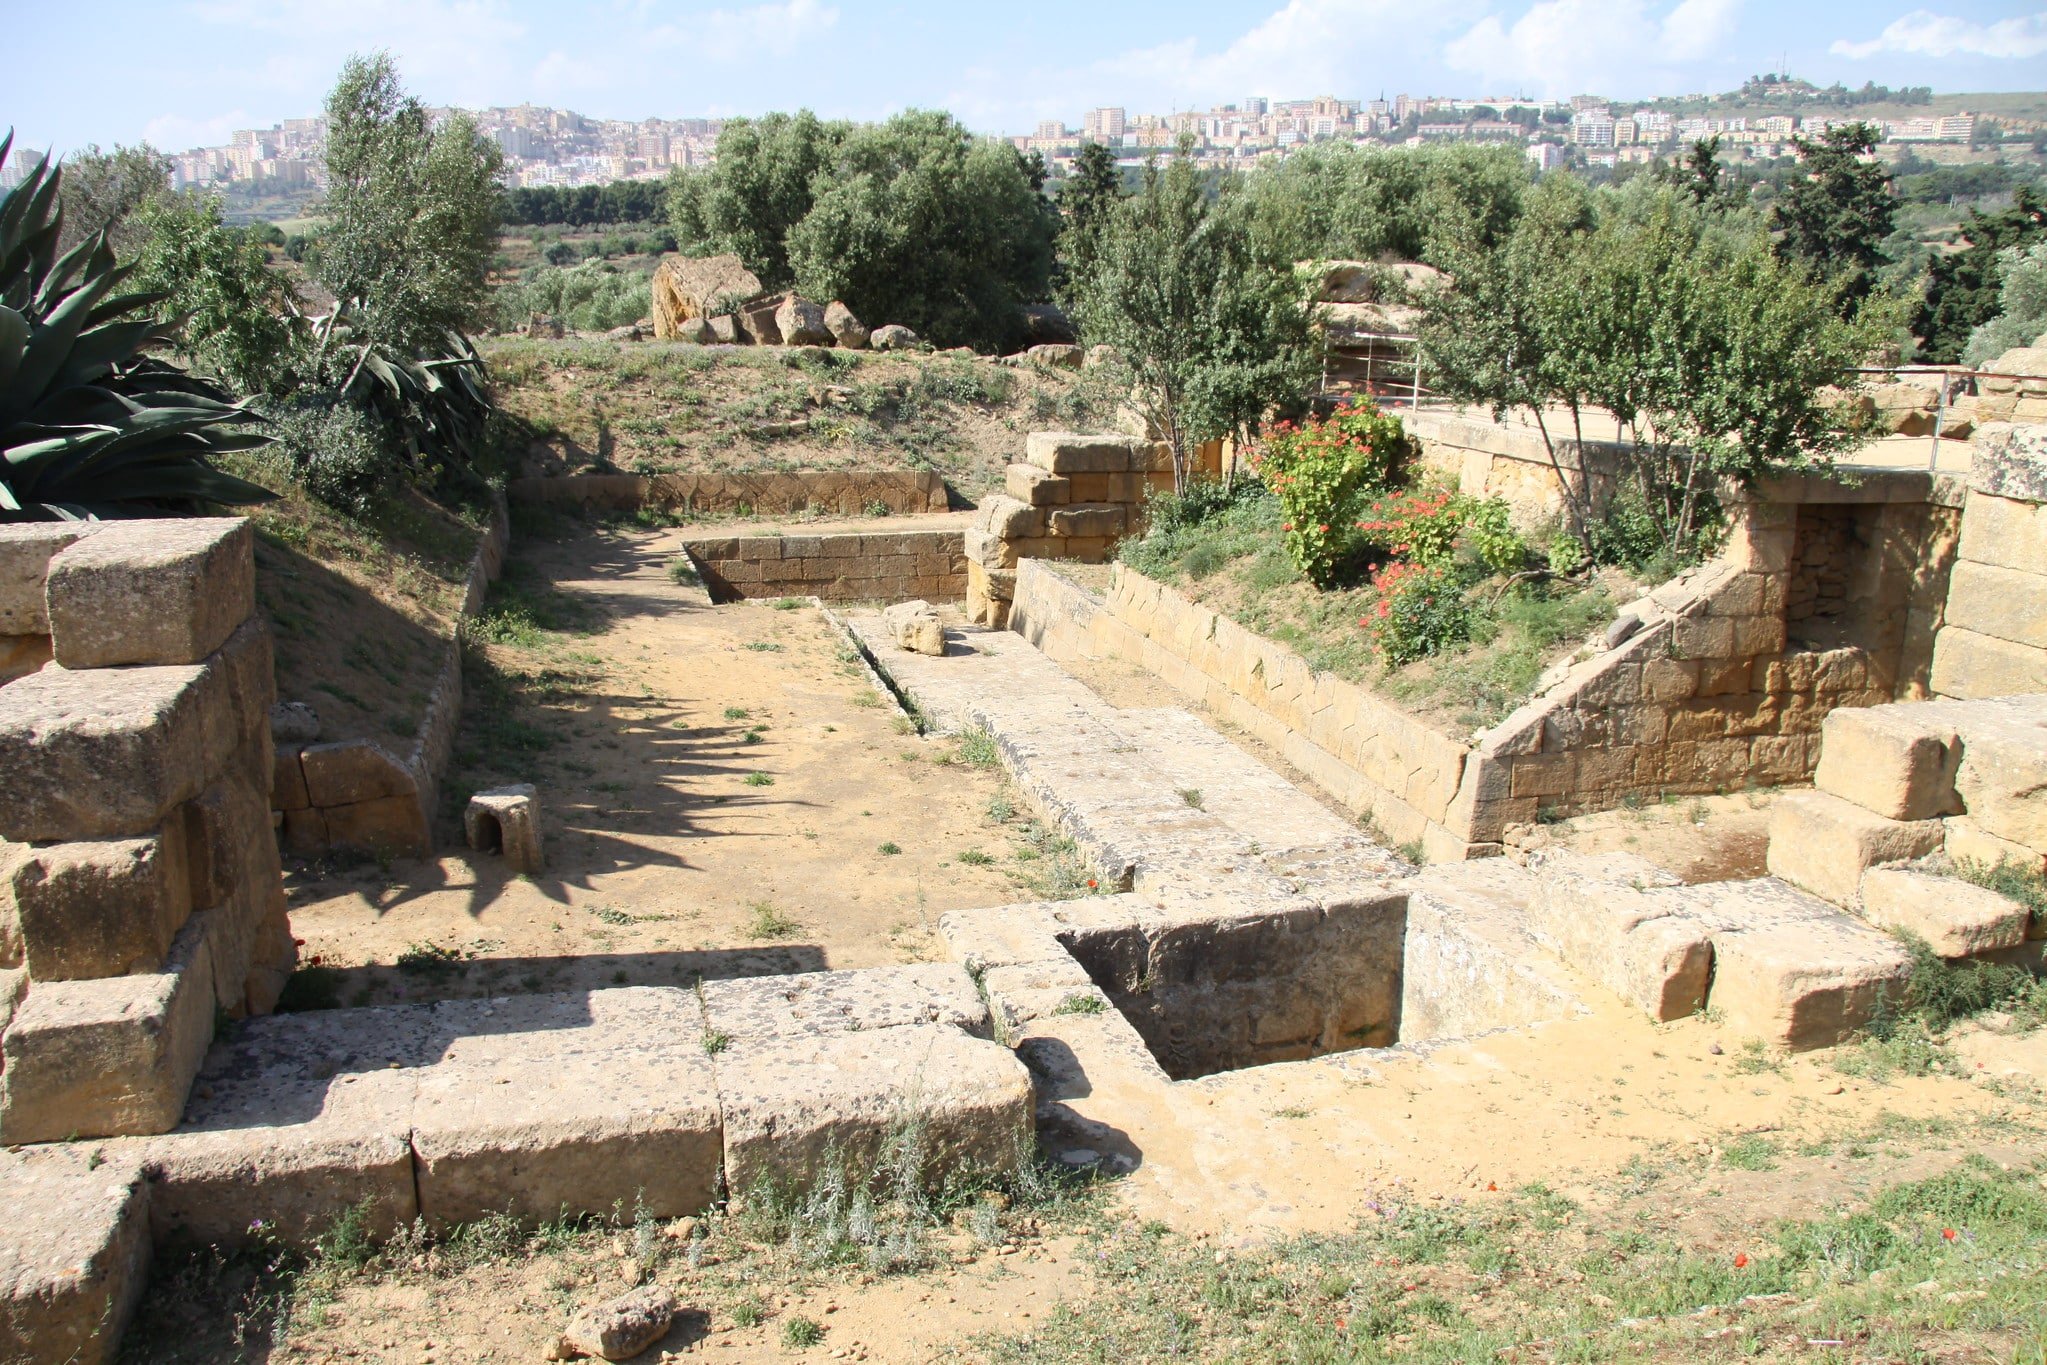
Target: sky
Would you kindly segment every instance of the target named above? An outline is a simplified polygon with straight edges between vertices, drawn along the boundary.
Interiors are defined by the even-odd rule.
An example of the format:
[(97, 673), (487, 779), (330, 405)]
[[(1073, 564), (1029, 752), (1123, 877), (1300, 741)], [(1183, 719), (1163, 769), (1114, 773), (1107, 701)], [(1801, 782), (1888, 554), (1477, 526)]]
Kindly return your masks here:
[(726, 116), (805, 106), (829, 117), (878, 118), (907, 107), (946, 107), (981, 132), (1030, 132), (1041, 118), (1074, 125), (1097, 104), (1161, 113), (1260, 96), (1416, 94), (1645, 97), (1732, 89), (1747, 75), (1783, 68), (1817, 83), (1928, 85), (1941, 92), (2047, 90), (2047, 8), (1974, 0), (1774, 0), (1144, 0), (976, 0), (915, 4), (868, 0), (290, 0), (104, 0), (92, 8), (91, 60), (62, 61), (84, 43), (77, 10), (45, 0), (0, 0), (0, 27), (17, 53), (42, 55), (12, 64), (0, 98), (0, 130), (13, 124), (23, 146), (67, 150), (147, 140), (166, 152), (223, 143), (231, 130), (313, 114), (347, 54), (388, 49), (412, 91), (430, 103), (474, 107), (534, 102), (607, 118)]

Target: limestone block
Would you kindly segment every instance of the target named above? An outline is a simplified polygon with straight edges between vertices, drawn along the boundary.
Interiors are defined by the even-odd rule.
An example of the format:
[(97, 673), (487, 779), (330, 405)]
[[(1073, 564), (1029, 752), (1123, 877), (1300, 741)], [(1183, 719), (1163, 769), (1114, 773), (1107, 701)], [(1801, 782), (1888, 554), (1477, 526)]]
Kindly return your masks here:
[(151, 1252), (146, 1197), (140, 1165), (131, 1153), (63, 1145), (0, 1155), (0, 1206), (7, 1210), (7, 1234), (0, 1238), (0, 1360), (32, 1364), (107, 1365), (118, 1357), (122, 1333), (146, 1285)]
[(430, 1005), (308, 1011), (249, 1020), (227, 1033), (209, 1055), (193, 1086), (190, 1105), (176, 1129), (141, 1144), (151, 1189), (151, 1224), (158, 1241), (178, 1236), (230, 1247), (266, 1237), (304, 1246), (351, 1208), (366, 1207), (366, 1232), (385, 1237), (418, 1216), (410, 1132), (420, 1070), (437, 1059), (441, 1040)]
[(967, 559), (987, 569), (1014, 568), (1019, 558), (1019, 542), (1002, 538), (990, 532), (970, 529), (963, 534), (963, 551)]
[(1971, 452), (1970, 484), (1974, 491), (2013, 500), (2047, 505), (2047, 432), (2037, 425), (1989, 424), (1976, 431)]
[(44, 590), (51, 559), (84, 536), (111, 524), (102, 522), (59, 522), (51, 523), (0, 523), (0, 635), (48, 636), (50, 627)]
[(2047, 561), (2040, 562), (2031, 572), (1963, 561), (1953, 565), (1944, 622), (2004, 641), (2047, 652)]
[(213, 654), (254, 611), (253, 533), (247, 519), (237, 518), (147, 519), (115, 522), (65, 548), (50, 561), (46, 592), (55, 657), (63, 667), (79, 669), (135, 664), (194, 664)]
[(1528, 929), (1548, 948), (1660, 1022), (1685, 1017), (1703, 1007), (1712, 970), (1712, 949), (1705, 928), (1644, 895), (1649, 888), (1667, 886), (1675, 879), (1646, 861), (1624, 853), (1594, 856), (1562, 853), (1530, 857), (1529, 866), (1535, 873), (1535, 894), (1529, 905)]
[(1138, 454), (1151, 444), (1135, 437), (1111, 434), (1092, 435), (1061, 432), (1033, 432), (1028, 434), (1026, 444), (1026, 462), (1055, 474), (1096, 473), (1122, 473), (1138, 468)]
[(53, 660), (49, 636), (40, 634), (0, 634), (0, 686), (36, 671)]
[(1030, 464), (1010, 464), (1006, 472), (1006, 490), (1009, 496), (1036, 507), (1044, 507), (1063, 504), (1072, 500), (1070, 480)]
[(984, 1037), (989, 1031), (989, 1012), (966, 969), (955, 963), (924, 963), (866, 969), (704, 981), (699, 993), (707, 1031), (741, 1041), (865, 1031), (919, 1024), (945, 1025)]
[(2031, 917), (2027, 906), (1973, 883), (1907, 868), (1874, 868), (1865, 874), (1862, 886), (1862, 914), (1874, 924), (1893, 931), (1909, 933), (1925, 941), (1940, 957), (1959, 958), (2016, 946), (2026, 939)]
[(944, 631), (936, 610), (928, 601), (916, 600), (894, 604), (883, 610), (883, 622), (895, 642), (901, 649), (942, 658), (946, 648)]
[(516, 784), (476, 793), (470, 798), (463, 817), (468, 846), (479, 851), (501, 851), (509, 867), (521, 875), (538, 876), (544, 869), (537, 789), (531, 784)]
[(1821, 753), (1813, 779), (1815, 787), (1892, 820), (1924, 820), (1959, 811), (1953, 780), (1960, 753), (1955, 731), (1927, 708), (1906, 704), (1864, 708), (1841, 708), (1829, 712), (1823, 724)]
[(419, 1080), (412, 1130), (421, 1216), (442, 1227), (505, 1212), (531, 1223), (570, 1213), (604, 1214), (618, 1204), (663, 1218), (701, 1212), (717, 1195), (722, 1146), (717, 1086), (699, 1035), (667, 1040), (667, 1047), (593, 1052), (512, 1051), (444, 1061), (424, 1071)]
[(344, 806), (390, 797), (416, 795), (417, 783), (412, 771), (399, 759), (369, 740), (355, 739), (307, 746), (301, 753), (301, 764), (311, 805), (318, 807)]
[(1941, 820), (1900, 821), (1886, 818), (1826, 792), (1800, 791), (1783, 795), (1770, 813), (1767, 864), (1771, 874), (1835, 904), (1852, 907), (1858, 903), (1863, 874), (1874, 865), (1912, 860), (1937, 850), (1942, 844)]
[(935, 1182), (956, 1171), (1011, 1170), (1028, 1144), (1033, 1107), (1031, 1078), (1009, 1049), (945, 1025), (908, 1025), (883, 1029), (736, 1042), (714, 1057), (723, 1109), (726, 1181), (732, 1194), (742, 1197), (769, 1179), (786, 1185), (808, 1183), (832, 1149), (844, 1154), (849, 1170), (863, 1169), (893, 1132), (914, 1121), (923, 1127), (927, 1179)]
[(64, 843), (30, 849), (7, 869), (0, 885), (0, 902), (12, 902), (31, 978), (42, 983), (157, 972), (193, 906), (183, 827), (179, 824), (168, 831), (137, 839)]
[(2047, 852), (2039, 851), (1989, 833), (1967, 816), (1956, 816), (1943, 821), (1943, 852), (1950, 860), (1975, 862), (1994, 867), (2003, 863), (2014, 864), (2024, 870), (2047, 873)]
[(166, 1131), (176, 1124), (212, 1033), (215, 1002), (205, 913), (191, 917), (173, 944), (160, 974), (34, 984), (4, 1036), (4, 1068), (0, 1068), (0, 1141), (11, 1144)]
[(330, 846), (348, 847), (386, 856), (424, 856), (431, 847), (430, 829), (418, 795), (388, 797), (346, 805), (327, 807), (321, 810)]
[(1976, 492), (1970, 494), (1964, 506), (1957, 552), (1958, 560), (2038, 573), (2047, 560), (2047, 505)]
[(236, 735), (230, 692), (219, 670), (184, 665), (76, 671), (47, 669), (0, 688), (0, 770), (9, 776), (0, 786), (0, 837), (29, 841), (137, 836), (154, 830), (169, 809), (197, 792), (219, 757), (232, 752)]
[(1909, 971), (1909, 955), (1891, 937), (1776, 879), (1710, 884), (1654, 893), (1681, 902), (1710, 929), (1714, 950), (1714, 973), (1708, 1002), (1734, 1031), (1791, 1051), (1839, 1044), (1867, 1025), (1881, 1004), (1900, 990)]
[(298, 962), (298, 944), (292, 932), (282, 882), (267, 889), (267, 903), (257, 933), (254, 955), (244, 981), (241, 1014), (245, 1016), (261, 1016), (273, 1013)]
[(311, 802), (300, 760), (301, 746), (280, 744), (276, 747), (273, 768), (273, 779), (271, 787), (271, 805), (273, 809), (286, 811), (301, 810), (310, 806)]
[(1071, 476), (1071, 501), (1079, 503), (1137, 503), (1143, 500), (1145, 489), (1144, 476), (1140, 474), (1102, 473), (1079, 473)]
[(973, 528), (1006, 540), (1013, 540), (1039, 535), (1043, 530), (1045, 513), (1036, 506), (999, 493), (982, 504), (975, 517)]
[(220, 904), (234, 896), (251, 872), (251, 851), (259, 840), (269, 840), (268, 802), (240, 778), (227, 778), (214, 783), (183, 807), (182, 816), (189, 843), (188, 865), (191, 884), (191, 904), (202, 907)]
[(1120, 535), (1125, 528), (1126, 510), (1123, 506), (1110, 504), (1074, 504), (1052, 509), (1046, 515), (1047, 529), (1051, 535), (1079, 538), (1107, 538)]
[(281, 811), (282, 821), (279, 834), (280, 849), (295, 856), (311, 856), (328, 850), (329, 838), (325, 818), (322, 812), (309, 808)]
[(1955, 787), (1967, 816), (1986, 832), (2038, 852), (2047, 852), (2047, 694), (1973, 706), (1957, 724), (1961, 732), (1961, 759), (1955, 773)]

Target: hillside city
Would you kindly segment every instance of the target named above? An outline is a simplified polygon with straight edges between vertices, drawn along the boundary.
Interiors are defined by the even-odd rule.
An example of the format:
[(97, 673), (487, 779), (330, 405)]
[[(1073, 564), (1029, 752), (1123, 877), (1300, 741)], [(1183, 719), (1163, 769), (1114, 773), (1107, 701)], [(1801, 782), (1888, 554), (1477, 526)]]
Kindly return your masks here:
[[(1089, 109), (1076, 128), (1059, 119), (1040, 121), (1031, 132), (1005, 138), (1021, 151), (1040, 154), (1055, 174), (1064, 173), (1086, 143), (1103, 143), (1131, 165), (1190, 138), (1198, 164), (1229, 168), (1281, 157), (1304, 145), (1337, 141), (1392, 147), (1458, 142), (1522, 145), (1537, 170), (1646, 164), (1703, 138), (1719, 136), (1730, 159), (1767, 162), (1790, 154), (1793, 137), (1817, 138), (1832, 126), (1867, 120), (1895, 147), (2037, 137), (2047, 130), (2042, 120), (1984, 117), (1967, 110), (1873, 119), (1829, 101), (1814, 112), (1710, 115), (1683, 111), (1716, 102), (1699, 95), (1634, 107), (1589, 95), (1551, 102), (1517, 97), (1426, 97), (1404, 94), (1365, 100), (1325, 96), (1286, 100), (1257, 96), (1203, 111), (1137, 114), (1119, 106)], [(567, 110), (526, 104), (467, 111), (503, 154), (508, 187), (573, 187), (663, 178), (674, 169), (711, 165), (723, 118), (598, 119)], [(172, 187), (179, 190), (237, 186), (284, 191), (321, 188), (325, 118), (287, 119), (269, 129), (237, 129), (223, 145), (173, 153)], [(1802, 83), (1758, 78), (1739, 94), (1796, 101), (1812, 91)], [(0, 187), (12, 183), (26, 170), (21, 153), (0, 172)], [(1926, 91), (1897, 91), (1899, 104), (1924, 103)]]

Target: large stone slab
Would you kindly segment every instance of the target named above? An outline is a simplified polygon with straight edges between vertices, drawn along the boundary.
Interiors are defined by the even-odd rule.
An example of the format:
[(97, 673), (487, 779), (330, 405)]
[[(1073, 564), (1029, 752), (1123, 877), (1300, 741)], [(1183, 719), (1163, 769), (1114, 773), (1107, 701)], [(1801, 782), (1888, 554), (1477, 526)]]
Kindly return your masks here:
[(1943, 841), (1940, 820), (1901, 821), (1887, 818), (1825, 791), (1791, 792), (1780, 798), (1770, 814), (1767, 865), (1771, 874), (1838, 906), (1857, 906), (1864, 872), (1875, 865), (1908, 861), (1936, 851)]
[(145, 1191), (135, 1155), (75, 1145), (0, 1154), (0, 1207), (6, 1210), (5, 1231), (0, 1236), (0, 1360), (27, 1365), (102, 1365), (117, 1358), (122, 1332), (145, 1286), (150, 1257)]
[(237, 737), (231, 693), (224, 673), (196, 665), (82, 670), (46, 669), (0, 688), (0, 787), (0, 837), (30, 842), (142, 835), (156, 829), (169, 809), (202, 789), (210, 771), (233, 751)]
[(882, 1029), (914, 1024), (947, 1025), (985, 1037), (989, 1030), (989, 1012), (966, 969), (955, 963), (930, 963), (842, 971), (705, 981), (699, 990), (707, 1033), (741, 1041)]
[(82, 669), (134, 664), (161, 665), (198, 663), (219, 648), (254, 611), (253, 532), (246, 518), (147, 519), (115, 522), (61, 550), (50, 562), (46, 594), (56, 661), (65, 668)]
[(430, 1005), (307, 1012), (248, 1020), (231, 1027), (211, 1050), (193, 1086), (190, 1105), (177, 1129), (141, 1144), (150, 1187), (151, 1226), (158, 1242), (180, 1238), (229, 1247), (263, 1237), (302, 1245), (316, 1239), (349, 1210), (362, 1208), (368, 1233), (382, 1238), (411, 1221), (418, 1213), (410, 1140), (413, 1104), (422, 1068), (439, 1059), (441, 1044)]
[(723, 1110), (725, 1167), (729, 1191), (741, 1197), (768, 1182), (785, 1187), (807, 1183), (835, 1152), (851, 1174), (865, 1172), (890, 1137), (920, 1143), (926, 1177), (935, 1181), (954, 1169), (996, 1172), (1012, 1169), (1029, 1144), (1032, 1092), (1029, 1075), (1008, 1048), (943, 1025), (913, 1025), (866, 1031), (804, 1034), (761, 1041), (737, 1041), (714, 1057)]
[(99, 531), (110, 523), (59, 522), (55, 523), (0, 523), (0, 636), (47, 636), (50, 629), (45, 590), (50, 560), (84, 536)]
[(1670, 886), (1676, 879), (1644, 860), (1626, 854), (1588, 855), (1560, 853), (1530, 858), (1533, 883), (1528, 929), (1546, 948), (1661, 1022), (1696, 1013), (1705, 1004), (1713, 963), (1713, 944), (1705, 927), (1681, 913), (1678, 907), (1645, 894), (1651, 889)]
[(1911, 934), (1925, 941), (1934, 952), (1945, 958), (1959, 958), (2015, 947), (2025, 940), (2030, 920), (2028, 907), (1988, 889), (1958, 879), (1907, 868), (1874, 868), (1864, 875), (1862, 890), (1862, 912), (1870, 922), (1891, 931)]
[(1065, 432), (1030, 432), (1026, 439), (1026, 463), (1057, 475), (1080, 473), (1118, 473), (1144, 467), (1140, 460), (1149, 450), (1150, 443), (1135, 437), (1111, 434), (1085, 434)]
[(1959, 812), (1953, 781), (1961, 753), (1952, 723), (1943, 723), (1943, 710), (1920, 703), (1837, 709), (1828, 714), (1822, 727), (1822, 751), (1814, 776), (1814, 787), (1892, 820), (1923, 820)]
[(1955, 777), (1956, 790), (1969, 818), (1987, 833), (2047, 854), (2047, 694), (2036, 693), (1973, 703), (1958, 708), (1963, 753)]
[(163, 1133), (176, 1125), (211, 1036), (214, 1019), (213, 963), (207, 936), (209, 915), (196, 913), (179, 933), (160, 973), (95, 980), (34, 983), (6, 1031), (0, 1079), (0, 1142), (14, 1144), (117, 1135)]
[(54, 982), (156, 972), (193, 907), (183, 820), (174, 820), (168, 829), (140, 839), (71, 842), (27, 849), (0, 873), (0, 918), (11, 913), (18, 924), (27, 966), (36, 982)]

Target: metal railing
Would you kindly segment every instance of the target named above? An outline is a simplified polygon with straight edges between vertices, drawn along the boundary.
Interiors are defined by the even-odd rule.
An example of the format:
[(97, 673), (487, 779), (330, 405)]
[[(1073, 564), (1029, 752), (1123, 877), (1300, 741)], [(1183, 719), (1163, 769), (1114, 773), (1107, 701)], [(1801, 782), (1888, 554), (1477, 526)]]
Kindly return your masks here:
[[(1423, 386), (1425, 365), (1418, 335), (1330, 328), (1326, 334), (1319, 397), (1327, 398), (1339, 393), (1365, 393), (1382, 407), (1418, 408), (1424, 400), (1437, 397)], [(1350, 383), (1344, 374), (1334, 372), (1340, 367), (1354, 376), (1363, 368), (1355, 383)]]
[[(2022, 381), (2038, 381), (2040, 377), (1973, 369), (1959, 365), (1908, 365), (1904, 366), (1860, 367), (1854, 372), (1860, 376), (1886, 378), (1895, 382), (1923, 376), (1936, 390), (1929, 441), (1927, 464), (1929, 471), (1937, 468), (1941, 442), (1948, 427), (1955, 399), (1979, 396), (1978, 384), (1983, 379)], [(1878, 413), (1918, 413), (1928, 411), (1922, 404), (1908, 406), (1876, 407)]]

